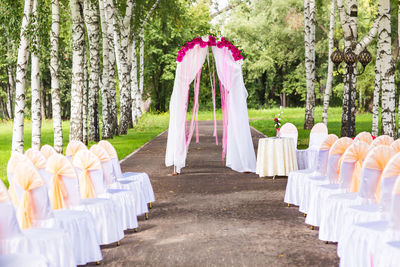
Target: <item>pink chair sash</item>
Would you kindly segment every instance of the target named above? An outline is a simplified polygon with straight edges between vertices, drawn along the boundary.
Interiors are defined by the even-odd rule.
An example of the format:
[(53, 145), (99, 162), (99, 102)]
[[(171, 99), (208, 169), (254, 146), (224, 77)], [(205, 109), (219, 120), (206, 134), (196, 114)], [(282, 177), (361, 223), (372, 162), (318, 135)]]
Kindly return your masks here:
[(382, 204), (384, 211), (389, 211), (392, 201), (392, 194), (397, 177), (400, 175), (400, 153), (397, 153), (390, 159), (383, 171), (381, 181), (381, 192), (380, 199), (377, 200)]
[(90, 151), (96, 155), (99, 159), (101, 163), (103, 170), (105, 180), (107, 185), (112, 184), (114, 179), (112, 178), (113, 174), (113, 168), (111, 160), (111, 158), (107, 152), (102, 146), (98, 145), (93, 145), (90, 149)]
[(400, 152), (400, 139), (398, 139), (394, 141), (391, 145), (391, 146), (395, 152), (396, 153)]
[(30, 148), (25, 152), (25, 156), (28, 157), (37, 169), (42, 169), (46, 167), (46, 159), (40, 151)]
[(329, 134), (321, 144), (320, 149), (323, 150), (330, 150), (333, 145), (339, 138), (334, 134)]

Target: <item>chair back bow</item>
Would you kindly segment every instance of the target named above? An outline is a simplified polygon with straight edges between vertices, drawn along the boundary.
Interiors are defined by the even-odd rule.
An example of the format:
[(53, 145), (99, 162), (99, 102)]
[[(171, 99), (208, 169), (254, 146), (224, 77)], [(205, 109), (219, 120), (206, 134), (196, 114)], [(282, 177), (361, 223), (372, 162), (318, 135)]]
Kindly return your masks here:
[(67, 146), (66, 151), (66, 156), (73, 158), (78, 151), (83, 150), (87, 150), (87, 148), (81, 141), (73, 140), (72, 141), (71, 140)]
[(102, 168), (100, 161), (93, 153), (88, 150), (79, 150), (75, 155), (73, 159), (73, 165), (77, 168), (81, 170), (82, 172), (79, 178), (80, 184), (80, 188), (81, 198), (96, 198), (97, 194), (92, 180), (91, 181), (90, 172), (92, 170), (101, 170)]
[(53, 147), (47, 144), (46, 144), (41, 147), (40, 151), (46, 159), (47, 159), (54, 154), (57, 153)]
[(23, 154), (28, 158), (30, 159), (34, 166), (38, 169), (42, 169), (46, 167), (46, 159), (40, 151), (30, 148)]
[(368, 144), (368, 146), (369, 144), (370, 146), (373, 141), (373, 139), (371, 133), (367, 132), (360, 132), (354, 139), (354, 141), (362, 141)]
[(390, 146), (394, 141), (395, 140), (391, 137), (387, 135), (380, 135), (382, 136), (378, 136), (372, 143), (371, 146), (374, 147), (382, 145)]
[(113, 159), (118, 159), (118, 156), (116, 151), (112, 144), (108, 141), (106, 140), (102, 140), (97, 144), (99, 145), (105, 149), (110, 157)]

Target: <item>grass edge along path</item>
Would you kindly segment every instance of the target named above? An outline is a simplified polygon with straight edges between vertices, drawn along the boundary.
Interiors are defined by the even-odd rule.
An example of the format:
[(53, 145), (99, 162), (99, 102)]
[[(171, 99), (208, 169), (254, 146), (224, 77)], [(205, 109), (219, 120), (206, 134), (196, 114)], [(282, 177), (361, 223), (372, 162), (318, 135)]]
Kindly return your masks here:
[[(109, 140), (113, 144), (117, 151), (119, 159), (123, 159), (137, 149), (167, 129), (169, 121), (169, 113), (154, 114), (152, 113), (145, 113), (140, 119), (138, 123), (133, 129), (129, 129), (127, 135), (117, 136)], [(304, 108), (286, 108), (282, 110), (278, 108), (270, 109), (249, 109), (248, 112), (251, 126), (268, 136), (275, 136), (275, 131), (273, 124), (273, 119), (279, 112), (283, 111), (282, 117), (282, 123), (291, 122), (297, 127), (299, 133), (298, 144), (298, 149), (303, 149), (308, 147), (309, 137), (310, 130), (303, 130), (304, 120)], [(12, 129), (12, 121), (0, 122), (0, 153), (0, 178), (8, 185), (6, 177), (6, 166), (11, 153)], [(329, 109), (328, 126), (329, 133), (333, 133), (340, 136), (341, 116), (342, 111), (340, 107), (334, 107)], [(364, 131), (371, 131), (372, 113), (362, 113), (356, 115), (356, 125), (357, 133)], [(51, 120), (47, 120), (42, 123), (42, 144), (53, 144), (53, 129)], [(26, 120), (25, 127), (25, 150), (31, 146), (31, 121)], [(64, 151), (68, 143), (69, 125), (69, 121), (63, 121), (63, 141)], [(199, 120), (213, 120), (213, 111), (199, 111)], [(322, 112), (322, 107), (315, 108), (315, 123), (321, 122)], [(222, 119), (222, 115), (221, 110), (218, 110), (216, 116), (218, 121)], [(186, 119), (191, 120), (191, 114), (189, 113)], [(89, 147), (95, 143), (90, 141)], [(217, 127), (222, 127), (220, 122)]]

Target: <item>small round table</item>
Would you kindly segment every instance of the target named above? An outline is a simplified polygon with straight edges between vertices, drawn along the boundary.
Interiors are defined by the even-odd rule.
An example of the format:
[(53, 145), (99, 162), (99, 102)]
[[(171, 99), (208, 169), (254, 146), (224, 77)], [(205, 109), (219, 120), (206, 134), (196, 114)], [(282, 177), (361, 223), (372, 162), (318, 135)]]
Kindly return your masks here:
[(293, 171), (298, 169), (296, 154), (296, 148), (292, 138), (279, 137), (281, 138), (274, 137), (269, 138), (265, 138), (259, 139), (257, 158), (256, 172), (260, 177), (269, 176), (288, 176), (289, 172)]

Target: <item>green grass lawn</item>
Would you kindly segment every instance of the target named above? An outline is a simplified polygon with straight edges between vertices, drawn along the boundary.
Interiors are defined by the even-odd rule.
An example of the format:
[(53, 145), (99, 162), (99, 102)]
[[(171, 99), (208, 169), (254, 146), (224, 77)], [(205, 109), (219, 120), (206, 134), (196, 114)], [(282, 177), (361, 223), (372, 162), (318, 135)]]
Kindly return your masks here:
[[(138, 148), (168, 128), (169, 117), (169, 113), (157, 114), (152, 114), (148, 113), (143, 115), (138, 124), (135, 128), (129, 130), (127, 135), (114, 137), (110, 142), (115, 146), (120, 159), (125, 157)], [(249, 110), (250, 125), (254, 127), (268, 136), (275, 136), (275, 131), (273, 124), (273, 119), (280, 111), (279, 107), (274, 109), (258, 110), (253, 109)], [(0, 178), (6, 182), (6, 166), (11, 152), (12, 130), (12, 122), (0, 122), (0, 152)], [(299, 130), (298, 148), (306, 148), (308, 145), (309, 130), (303, 130), (304, 118), (304, 108), (285, 108), (281, 117), (283, 123), (291, 121)], [(328, 125), (329, 133), (333, 133), (340, 136), (341, 118), (341, 107), (331, 108), (329, 112)], [(366, 131), (371, 131), (372, 114), (368, 113), (363, 113), (356, 116), (356, 124), (357, 132)], [(46, 120), (42, 126), (42, 144), (53, 144), (53, 129), (51, 120)], [(31, 121), (25, 121), (25, 149), (29, 148), (31, 144)], [(199, 120), (213, 120), (213, 115), (212, 111), (201, 111), (199, 114)], [(63, 122), (64, 150), (68, 142), (69, 122)], [(315, 113), (316, 123), (321, 121), (322, 113), (322, 107), (317, 107)], [(220, 110), (217, 113), (217, 120), (222, 120), (222, 114)], [(191, 120), (191, 113), (186, 117)], [(89, 146), (94, 144), (90, 142)]]

